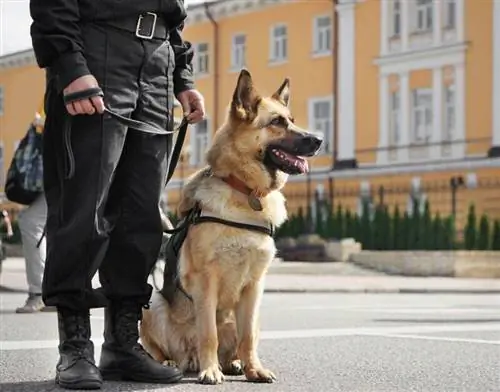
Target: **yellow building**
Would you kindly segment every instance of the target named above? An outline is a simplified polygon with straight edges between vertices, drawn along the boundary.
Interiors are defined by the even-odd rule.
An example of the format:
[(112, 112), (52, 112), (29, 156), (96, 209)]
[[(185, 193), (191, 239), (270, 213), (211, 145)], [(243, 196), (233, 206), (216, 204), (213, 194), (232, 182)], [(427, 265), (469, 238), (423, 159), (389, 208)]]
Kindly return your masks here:
[(312, 205), (314, 210), (317, 198), (327, 198), (359, 210), (362, 200), (409, 207), (413, 197), (422, 203), (428, 199), (433, 210), (446, 214), (456, 211), (458, 220), (462, 224), (469, 202), (475, 202), (479, 211), (500, 218), (500, 2), (491, 0), (387, 0), (291, 1), (226, 0), (192, 6), (185, 36), (195, 44), (197, 85), (207, 99), (208, 121), (193, 129), (186, 150), (188, 159), (169, 187), (170, 204), (175, 207), (177, 190), (182, 186), (183, 178), (203, 161), (202, 152), (222, 120), (236, 80), (236, 73), (243, 65), (250, 70), (258, 86), (270, 92), (285, 75), (292, 79), (292, 109), (298, 122), (311, 128), (325, 132), (325, 150), (312, 163), (312, 173), (308, 176), (292, 177), (286, 188), (290, 208)]
[[(292, 85), (292, 109), (299, 124), (325, 133), (325, 147), (321, 154), (312, 160), (310, 175), (291, 178), (285, 190), (291, 208), (317, 205), (316, 199), (332, 200), (357, 210), (363, 200), (407, 207), (413, 198), (430, 201), (432, 209), (447, 214), (456, 209), (459, 225), (470, 202), (475, 202), (479, 211), (500, 218), (500, 0), (336, 0), (295, 1), (285, 0), (218, 0), (189, 7), (185, 36), (195, 47), (196, 84), (206, 98), (207, 120), (191, 128), (185, 147), (184, 161), (179, 166), (166, 194), (169, 207), (174, 208), (181, 188), (187, 176), (203, 164), (204, 152), (213, 134), (221, 124), (241, 67), (249, 68), (260, 90), (271, 93), (285, 77), (290, 77)], [(43, 89), (43, 73), (35, 66), (32, 53), (28, 51), (0, 58), (0, 108), (0, 138), (3, 142), (3, 173), (10, 159), (15, 141), (21, 137), (39, 102)]]

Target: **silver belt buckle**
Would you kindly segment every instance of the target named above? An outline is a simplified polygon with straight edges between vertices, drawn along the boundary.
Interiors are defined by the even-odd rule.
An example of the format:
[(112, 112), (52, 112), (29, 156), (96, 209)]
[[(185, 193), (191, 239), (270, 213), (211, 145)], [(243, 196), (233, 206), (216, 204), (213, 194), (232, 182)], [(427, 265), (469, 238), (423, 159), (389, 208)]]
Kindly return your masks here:
[[(157, 19), (157, 14), (152, 12), (146, 12), (148, 13), (141, 14), (138, 19), (137, 22), (135, 34), (138, 38), (144, 39), (148, 39), (149, 40), (153, 38), (155, 30)], [(150, 26), (150, 32), (147, 34), (142, 33), (143, 22), (152, 19), (152, 22)]]

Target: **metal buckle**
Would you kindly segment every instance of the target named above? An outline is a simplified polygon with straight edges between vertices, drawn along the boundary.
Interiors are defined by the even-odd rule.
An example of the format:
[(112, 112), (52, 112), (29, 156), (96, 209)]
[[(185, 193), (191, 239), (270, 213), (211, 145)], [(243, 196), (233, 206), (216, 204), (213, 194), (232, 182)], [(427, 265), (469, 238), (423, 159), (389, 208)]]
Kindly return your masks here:
[[(138, 38), (145, 39), (152, 39), (154, 35), (157, 19), (157, 14), (152, 12), (148, 12), (140, 15), (137, 21), (136, 29), (135, 34)], [(150, 16), (152, 17), (152, 21), (150, 29), (151, 29), (149, 34), (145, 34), (141, 33), (141, 32), (143, 25), (143, 21), (146, 16)]]

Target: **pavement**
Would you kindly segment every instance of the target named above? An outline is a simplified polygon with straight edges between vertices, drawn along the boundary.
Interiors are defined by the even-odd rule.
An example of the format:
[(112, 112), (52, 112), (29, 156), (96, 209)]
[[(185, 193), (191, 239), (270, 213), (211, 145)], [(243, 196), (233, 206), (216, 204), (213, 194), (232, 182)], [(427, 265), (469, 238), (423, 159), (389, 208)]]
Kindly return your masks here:
[[(496, 392), (500, 391), (500, 296), (484, 291), (480, 293), (461, 291), (461, 295), (429, 291), (424, 293), (378, 292), (374, 293), (360, 292), (268, 292), (287, 282), (288, 288), (297, 288), (298, 279), (316, 279), (316, 289), (321, 278), (331, 278), (330, 284), (349, 279), (355, 282), (363, 278), (384, 279), (377, 284), (393, 277), (366, 275), (367, 271), (349, 271), (350, 275), (332, 275), (296, 274), (297, 270), (277, 272), (272, 266), (261, 308), (261, 339), (258, 352), (264, 365), (274, 371), (278, 378), (277, 383), (263, 385), (246, 383), (243, 377), (228, 377), (223, 386), (200, 386), (194, 377), (188, 376), (179, 384), (167, 386), (133, 383), (105, 383), (103, 391), (170, 391), (175, 392), (214, 391), (263, 392)], [(55, 313), (15, 314), (14, 309), (26, 299), (24, 270), (20, 260), (8, 260), (0, 280), (0, 392), (60, 391), (54, 384), (54, 370), (57, 359), (57, 342), (56, 317)], [(104, 316), (101, 308), (91, 313), (93, 338), (96, 348), (96, 358), (99, 358)], [(341, 268), (324, 266), (318, 268)]]

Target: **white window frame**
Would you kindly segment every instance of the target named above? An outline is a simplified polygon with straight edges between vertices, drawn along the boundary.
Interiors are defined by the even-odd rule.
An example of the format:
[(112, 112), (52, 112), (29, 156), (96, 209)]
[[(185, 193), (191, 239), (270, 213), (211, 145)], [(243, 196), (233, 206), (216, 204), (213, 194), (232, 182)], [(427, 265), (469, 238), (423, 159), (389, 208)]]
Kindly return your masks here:
[(444, 0), (444, 4), (443, 5), (444, 9), (443, 16), (444, 16), (443, 27), (446, 29), (454, 29), (456, 28), (457, 20), (457, 1), (455, 0)]
[[(201, 76), (208, 75), (210, 68), (210, 44), (207, 42), (200, 42), (195, 44), (194, 65), (195, 76)], [(206, 45), (206, 50), (201, 51), (200, 48), (202, 45)]]
[[(327, 96), (323, 97), (314, 97), (309, 99), (308, 106), (308, 122), (310, 131), (319, 132), (323, 132), (324, 141), (319, 153), (321, 155), (328, 155), (332, 153), (334, 146), (333, 147), (334, 140), (333, 135), (335, 124), (335, 109), (333, 96)], [(329, 119), (317, 119), (314, 114), (315, 110), (315, 106), (320, 103), (329, 103), (330, 117)], [(326, 125), (328, 128), (327, 130), (321, 128)]]
[[(204, 155), (211, 142), (211, 124), (210, 119), (206, 118), (198, 123), (194, 125), (190, 133), (190, 152), (189, 161), (190, 165), (195, 166), (200, 166), (204, 165), (205, 161)], [(198, 126), (204, 122), (202, 121), (206, 121), (206, 138), (204, 151), (198, 150), (198, 145), (197, 141), (200, 138)]]
[[(270, 48), (269, 57), (271, 63), (280, 63), (288, 61), (288, 27), (285, 23), (280, 23), (275, 25), (271, 26), (270, 31)], [(284, 28), (286, 33), (282, 36), (277, 37), (276, 33), (278, 29), (283, 29)], [(280, 50), (277, 52), (275, 51), (278, 41), (280, 42)]]
[[(243, 33), (237, 33), (232, 36), (231, 47), (231, 70), (239, 70), (246, 66), (246, 57), (247, 39), (247, 35)], [(240, 38), (243, 38), (243, 44), (235, 42)]]
[[(432, 32), (433, 26), (435, 22), (434, 8), (434, 4), (433, 0), (416, 0), (416, 2), (414, 5), (414, 31), (418, 33), (425, 33)], [(422, 24), (419, 23), (422, 22)]]
[[(333, 32), (332, 17), (329, 15), (319, 15), (314, 17), (313, 22), (313, 55), (328, 55), (332, 53), (333, 43)], [(327, 19), (328, 19), (330, 25), (326, 26), (319, 26), (320, 21)], [(328, 46), (321, 46), (322, 43)]]
[(5, 90), (3, 86), (0, 86), (0, 116), (3, 116), (5, 109), (4, 107), (5, 103)]
[(391, 36), (394, 38), (399, 37), (401, 34), (402, 25), (401, 27), (402, 20), (402, 7), (401, 0), (394, 0), (391, 4)]
[[(433, 102), (434, 98), (432, 88), (420, 88), (412, 90), (411, 95), (411, 136), (410, 138), (411, 144), (419, 145), (428, 143), (431, 139), (433, 130)], [(425, 102), (421, 104), (417, 102), (419, 95), (426, 95), (429, 99)], [(419, 114), (424, 122), (418, 130), (416, 122)]]
[[(457, 104), (457, 99), (455, 85), (449, 85), (445, 87), (443, 97), (444, 103), (443, 101), (444, 115), (443, 140), (448, 142), (454, 140), (456, 133), (456, 128), (457, 114), (456, 110)], [(453, 121), (449, 121), (451, 116)]]
[(401, 106), (401, 91), (397, 90), (390, 93), (389, 99), (390, 107), (389, 119), (390, 133), (390, 146), (393, 147), (398, 146), (401, 135), (401, 125), (402, 121), (401, 117), (402, 113)]

